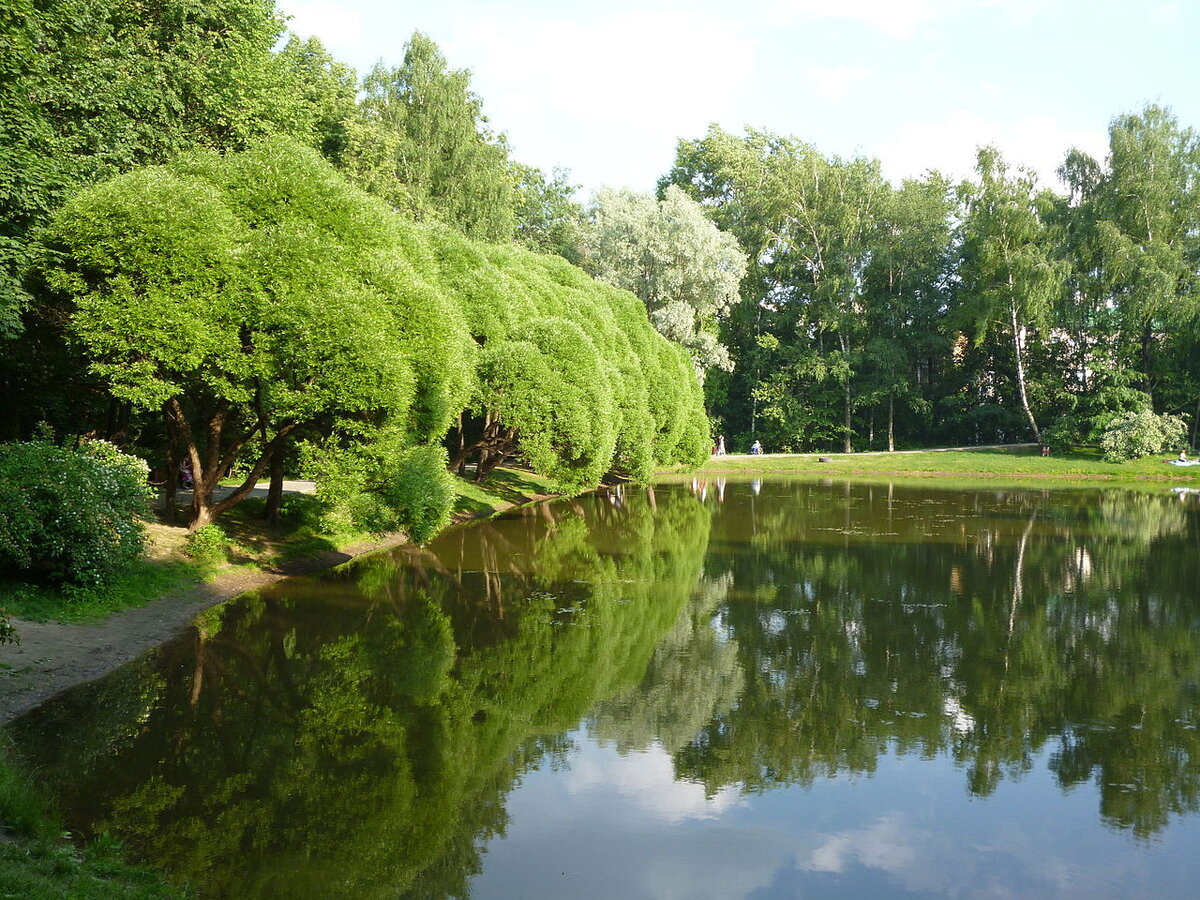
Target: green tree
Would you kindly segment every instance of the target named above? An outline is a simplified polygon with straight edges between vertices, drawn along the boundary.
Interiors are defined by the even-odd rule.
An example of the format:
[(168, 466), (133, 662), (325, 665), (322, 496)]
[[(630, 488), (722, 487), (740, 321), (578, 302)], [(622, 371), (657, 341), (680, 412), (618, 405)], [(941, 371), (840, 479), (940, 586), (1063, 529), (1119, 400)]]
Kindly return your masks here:
[(349, 125), (344, 158), (348, 175), (357, 184), (418, 220), (436, 220), (453, 226), (473, 237), (489, 241), (510, 241), (515, 231), (516, 177), (511, 167), (504, 138), (490, 132), (480, 99), (469, 90), (470, 72), (450, 69), (434, 41), (416, 31), (406, 46), (402, 66), (391, 70), (379, 64), (364, 76), (358, 118)]
[[(70, 0), (52, 3), (18, 0), (0, 9), (0, 242), (0, 341), (41, 322), (20, 320), (31, 299), (22, 276), (31, 259), (32, 234), (73, 191), (138, 166), (162, 163), (191, 148), (239, 149), (258, 136), (282, 132), (315, 144), (328, 143), (323, 123), (328, 104), (316, 96), (294, 49), (274, 53), (284, 25), (273, 3), (262, 0)], [(64, 357), (39, 333), (21, 341), (8, 340), (0, 350), (0, 420), (11, 437), (23, 436), (55, 406), (70, 408), (72, 429), (94, 396), (73, 359)]]
[(868, 331), (867, 350), (874, 395), (886, 401), (886, 438), (888, 451), (895, 450), (895, 408), (897, 399), (906, 406), (928, 410), (933, 398), (922, 396), (920, 384), (932, 381), (927, 372), (923, 380), (917, 374), (919, 361), (933, 357), (946, 358), (950, 351), (940, 323), (949, 297), (953, 199), (948, 181), (935, 173), (922, 180), (905, 180), (899, 189), (888, 192), (879, 214), (880, 225), (864, 275), (864, 304)]
[(977, 165), (978, 183), (965, 183), (960, 190), (966, 210), (961, 228), (960, 307), (971, 322), (977, 342), (982, 342), (995, 327), (1006, 328), (1011, 345), (1018, 402), (1035, 441), (1043, 440), (1029, 400), (1027, 369), (1027, 347), (1031, 326), (1044, 325), (1064, 286), (1065, 270), (1056, 257), (1053, 236), (1045, 218), (1049, 211), (1049, 200), (1036, 194), (1034, 177), (1025, 171), (1011, 172), (994, 146), (979, 149)]
[(705, 214), (701, 206), (675, 185), (668, 185), (657, 202), (652, 196), (624, 190), (604, 189), (597, 194), (590, 210), (590, 223), (583, 233), (584, 267), (600, 279), (637, 295), (645, 304), (656, 330), (687, 349), (700, 376), (713, 367), (729, 371), (734, 367), (728, 351), (716, 338), (718, 324), (740, 300), (740, 284), (748, 265), (735, 237), (719, 230)]
[(1154, 396), (1155, 354), (1164, 337), (1187, 327), (1200, 313), (1200, 265), (1200, 139), (1192, 129), (1181, 127), (1173, 115), (1162, 107), (1150, 105), (1139, 114), (1123, 114), (1112, 121), (1107, 166), (1094, 190), (1096, 224), (1108, 294), (1117, 309), (1126, 345), (1138, 348), (1133, 362), (1142, 372), (1143, 390)]
[(744, 138), (730, 135), (713, 125), (703, 140), (680, 143), (675, 167), (662, 181), (679, 185), (711, 210), (715, 222), (735, 235), (752, 265), (743, 284), (753, 301), (743, 306), (743, 316), (730, 317), (730, 330), (741, 332), (730, 342), (738, 356), (751, 358), (738, 387), (749, 402), (748, 431), (753, 435), (764, 417), (774, 425), (768, 437), (776, 446), (793, 447), (839, 439), (848, 452), (853, 440), (854, 378), (863, 361), (863, 279), (877, 226), (876, 217), (887, 190), (875, 160), (827, 158), (804, 142), (750, 129)]
[[(398, 421), (416, 442), (439, 438), (460, 403), (443, 395), (465, 390), (464, 365), (430, 365), (430, 358), (472, 347), (454, 309), (433, 293), (417, 291), (393, 252), (401, 240), (395, 216), (344, 182), (312, 151), (275, 139), (237, 156), (194, 155), (167, 167), (138, 170), (82, 192), (57, 215), (49, 232), (45, 277), (69, 318), (68, 329), (114, 396), (144, 410), (164, 410), (168, 431), (191, 460), (196, 481), (190, 525), (200, 527), (244, 498), (275, 455), (308, 429), (330, 431), (342, 423)], [(212, 489), (235, 461), (253, 447), (255, 456), (244, 483), (226, 499), (214, 503)]]

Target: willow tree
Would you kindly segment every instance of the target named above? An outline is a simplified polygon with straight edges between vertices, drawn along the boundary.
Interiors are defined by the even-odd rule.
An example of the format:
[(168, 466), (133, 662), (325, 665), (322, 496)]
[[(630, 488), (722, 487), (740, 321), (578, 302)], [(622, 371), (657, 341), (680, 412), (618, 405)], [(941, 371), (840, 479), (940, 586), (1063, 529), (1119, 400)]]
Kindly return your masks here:
[(978, 183), (965, 183), (961, 189), (966, 212), (961, 227), (961, 262), (959, 271), (962, 308), (971, 319), (977, 342), (981, 342), (997, 327), (1005, 329), (1012, 348), (1018, 402), (1035, 441), (1042, 442), (1041, 432), (1029, 402), (1027, 384), (1027, 345), (1031, 326), (1043, 324), (1065, 285), (1066, 269), (1056, 257), (1055, 239), (1045, 219), (1046, 201), (1037, 194), (1034, 175), (1022, 169), (1012, 173), (995, 147), (980, 148), (977, 159)]
[[(399, 241), (397, 220), (383, 205), (346, 184), (315, 152), (283, 140), (271, 140), (242, 155), (191, 155), (169, 166), (135, 171), (82, 192), (53, 219), (43, 275), (59, 301), (70, 333), (112, 395), (148, 411), (161, 409), (174, 444), (191, 460), (195, 478), (190, 525), (200, 527), (245, 498), (275, 456), (302, 434), (390, 423), (406, 429), (414, 442), (440, 436), (465, 392), (471, 360), (444, 358), (473, 348), (453, 308), (413, 286), (410, 271), (394, 250)], [(215, 502), (212, 491), (233, 464), (250, 454), (246, 479), (226, 498)]]

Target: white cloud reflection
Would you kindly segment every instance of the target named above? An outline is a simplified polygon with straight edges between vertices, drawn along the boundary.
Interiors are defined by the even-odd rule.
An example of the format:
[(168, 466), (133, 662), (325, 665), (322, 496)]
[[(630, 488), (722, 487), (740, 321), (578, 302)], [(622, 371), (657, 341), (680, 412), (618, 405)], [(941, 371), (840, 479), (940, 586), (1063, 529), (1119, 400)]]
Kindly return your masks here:
[(706, 796), (703, 785), (675, 779), (672, 759), (666, 751), (657, 744), (642, 752), (618, 755), (615, 751), (589, 754), (573, 761), (570, 771), (565, 774), (565, 786), (568, 794), (577, 795), (589, 792), (613, 791), (638, 807), (639, 811), (662, 822), (677, 823), (687, 820), (714, 820), (736, 806), (741, 799), (740, 788), (733, 786), (724, 788), (711, 798)]

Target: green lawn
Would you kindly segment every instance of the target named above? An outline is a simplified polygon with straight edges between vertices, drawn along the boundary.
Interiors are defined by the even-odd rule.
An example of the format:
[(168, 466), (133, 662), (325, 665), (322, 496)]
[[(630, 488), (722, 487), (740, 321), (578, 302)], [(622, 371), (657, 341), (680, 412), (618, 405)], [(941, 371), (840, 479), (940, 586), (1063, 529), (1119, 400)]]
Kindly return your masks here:
[(1122, 463), (1104, 462), (1097, 450), (1083, 448), (1042, 457), (1038, 448), (1014, 450), (969, 450), (847, 454), (829, 453), (745, 455), (731, 455), (711, 458), (699, 471), (700, 475), (735, 473), (811, 474), (829, 477), (861, 477), (884, 476), (955, 478), (969, 477), (1001, 477), (1025, 479), (1082, 479), (1112, 481), (1171, 481), (1181, 484), (1200, 484), (1200, 467), (1180, 468), (1166, 464), (1169, 454)]

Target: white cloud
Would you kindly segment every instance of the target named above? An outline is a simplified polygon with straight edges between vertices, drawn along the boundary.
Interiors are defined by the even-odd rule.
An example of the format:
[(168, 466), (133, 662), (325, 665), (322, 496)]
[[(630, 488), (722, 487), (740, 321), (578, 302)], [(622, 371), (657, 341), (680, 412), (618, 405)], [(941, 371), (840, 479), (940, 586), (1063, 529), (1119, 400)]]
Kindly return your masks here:
[(930, 169), (937, 169), (954, 180), (973, 176), (977, 148), (990, 143), (999, 147), (1009, 167), (1024, 166), (1036, 172), (1042, 186), (1058, 187), (1056, 170), (1071, 147), (1078, 147), (1100, 159), (1106, 155), (1107, 133), (1104, 129), (1082, 129), (1065, 127), (1053, 116), (1031, 116), (1007, 128), (971, 110), (957, 110), (940, 121), (908, 123), (900, 132), (868, 149), (868, 153), (880, 159), (886, 176), (895, 182), (907, 177), (915, 177)]
[(824, 96), (833, 99), (843, 99), (858, 85), (870, 77), (870, 70), (856, 66), (835, 66), (831, 67), (809, 66), (807, 73), (817, 91)]
[(903, 873), (913, 867), (918, 857), (914, 844), (928, 839), (929, 835), (905, 825), (900, 815), (890, 815), (863, 829), (839, 832), (831, 835), (804, 860), (798, 861), (800, 868), (811, 871), (841, 873), (850, 864), (857, 864), (895, 874)]
[(638, 807), (643, 814), (663, 822), (676, 823), (688, 820), (716, 819), (739, 803), (741, 796), (737, 787), (725, 787), (712, 798), (706, 797), (704, 787), (694, 783), (675, 780), (671, 756), (657, 744), (646, 751), (622, 756), (610, 751), (583, 757), (572, 762), (572, 768), (566, 776), (567, 793), (576, 794), (599, 791), (613, 791)]
[(779, 0), (767, 4), (768, 14), (782, 21), (794, 21), (798, 19), (837, 19), (854, 21), (881, 29), (892, 37), (903, 39), (911, 37), (921, 25), (958, 11), (965, 4), (960, 0), (839, 0)]
[(734, 115), (734, 100), (753, 72), (755, 45), (731, 19), (699, 15), (680, 16), (657, 12), (635, 12), (622, 15), (595, 15), (587, 18), (514, 22), (501, 18), (466, 21), (442, 46), (449, 60), (472, 69), (472, 87), (484, 99), (489, 118), (509, 135), (517, 158), (547, 169), (556, 164), (569, 166), (580, 180), (595, 188), (606, 182), (648, 190), (671, 163), (679, 136), (700, 136), (708, 123)]

